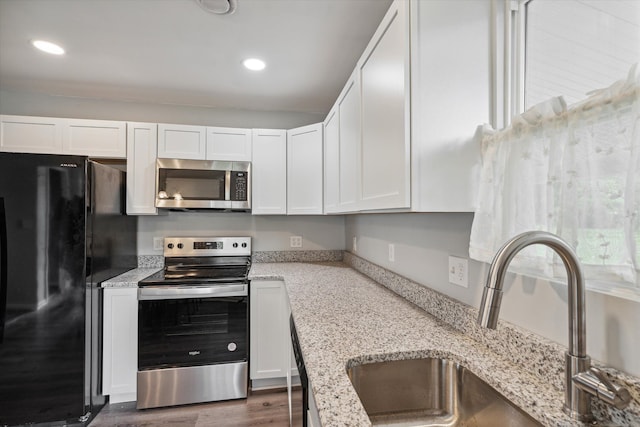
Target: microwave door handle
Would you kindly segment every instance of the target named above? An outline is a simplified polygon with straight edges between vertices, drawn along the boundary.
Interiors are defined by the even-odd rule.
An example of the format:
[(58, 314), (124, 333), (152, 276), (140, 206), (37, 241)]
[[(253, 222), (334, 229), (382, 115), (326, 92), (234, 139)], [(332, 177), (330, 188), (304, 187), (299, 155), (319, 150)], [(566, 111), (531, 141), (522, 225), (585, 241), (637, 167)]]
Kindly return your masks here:
[(230, 170), (226, 170), (225, 173), (225, 195), (224, 200), (226, 201), (230, 201), (231, 199), (231, 179), (232, 173)]
[(4, 339), (4, 335), (6, 311), (7, 298), (8, 278), (8, 274), (7, 270), (8, 266), (8, 257), (7, 250), (8, 246), (6, 210), (4, 197), (0, 197), (0, 344), (2, 344)]

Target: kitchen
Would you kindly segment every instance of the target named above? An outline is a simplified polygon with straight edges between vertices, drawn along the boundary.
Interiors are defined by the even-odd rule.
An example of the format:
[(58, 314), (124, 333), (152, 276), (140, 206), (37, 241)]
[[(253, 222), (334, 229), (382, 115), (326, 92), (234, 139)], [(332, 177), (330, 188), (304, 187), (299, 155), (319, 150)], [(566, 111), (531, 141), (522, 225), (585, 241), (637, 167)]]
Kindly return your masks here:
[[(448, 276), (449, 255), (468, 260), (469, 237), (473, 219), (472, 210), (465, 203), (473, 191), (467, 186), (470, 160), (456, 153), (431, 151), (434, 160), (420, 164), (425, 170), (436, 169), (441, 176), (425, 174), (417, 183), (437, 182), (450, 184), (451, 193), (430, 186), (424, 190), (430, 203), (420, 207), (416, 213), (378, 213), (339, 215), (250, 215), (243, 213), (183, 212), (138, 216), (138, 255), (155, 257), (163, 255), (154, 245), (154, 239), (171, 236), (224, 236), (251, 235), (254, 252), (346, 251), (473, 307), (479, 306), (488, 265), (472, 260), (468, 262), (468, 288), (450, 284)], [(101, 87), (87, 97), (92, 81), (65, 82), (59, 80), (55, 88), (37, 88), (40, 83), (25, 76), (0, 74), (0, 112), (4, 115), (55, 117), (246, 128), (291, 129), (326, 120), (331, 106), (391, 2), (371, 2), (353, 2), (353, 9), (361, 13), (365, 4), (376, 3), (377, 11), (363, 37), (358, 51), (351, 52), (350, 63), (344, 65), (331, 94), (316, 95), (327, 98), (318, 113), (301, 105), (289, 113), (261, 111), (258, 97), (238, 93), (234, 99), (240, 100), (244, 96), (254, 103), (256, 109), (241, 108), (237, 105), (202, 107), (207, 102), (197, 99), (197, 92), (170, 102), (142, 87)], [(473, 136), (477, 125), (487, 122), (500, 126), (502, 114), (486, 108), (492, 96), (489, 57), (490, 11), (488, 2), (459, 17), (468, 20), (465, 28), (473, 34), (475, 30), (487, 36), (471, 40), (462, 36), (448, 39), (448, 48), (467, 60), (460, 65), (445, 54), (439, 64), (450, 58), (451, 66), (428, 70), (434, 80), (427, 92), (438, 99), (438, 105), (424, 104), (425, 126), (441, 123), (440, 136), (450, 142)], [(637, 354), (640, 340), (635, 326), (640, 319), (637, 300), (613, 296), (598, 292), (587, 292), (588, 353), (595, 360), (633, 376), (640, 375)], [(564, 288), (521, 276), (508, 289), (501, 318), (566, 347), (566, 294)], [(243, 11), (257, 6), (247, 0), (238, 2), (238, 11), (229, 17), (208, 15), (192, 4), (185, 5), (197, 19), (222, 24), (221, 18), (241, 17)], [(438, 153), (456, 159), (452, 173), (438, 169)], [(465, 93), (447, 92), (452, 88), (439, 82), (448, 75), (458, 83)], [(333, 65), (314, 63), (320, 75), (337, 74)], [(290, 247), (293, 236), (302, 236), (302, 247), (298, 249)], [(449, 118), (453, 107), (465, 120)], [(258, 90), (261, 83), (246, 83), (247, 90)], [(58, 66), (32, 63), (33, 70)], [(339, 35), (332, 50), (343, 49)], [(116, 62), (126, 78), (127, 65)], [(132, 17), (141, 16), (143, 10), (131, 10)], [(435, 44), (431, 55), (441, 54)], [(485, 64), (484, 68), (472, 67), (468, 64)], [(46, 21), (57, 15), (50, 10)], [(539, 307), (545, 307), (545, 315), (541, 317)], [(2, 21), (2, 28), (10, 28), (8, 22)], [(2, 32), (2, 41), (12, 39)], [(105, 16), (106, 11), (97, 11), (96, 15)], [(12, 2), (5, 2), (0, 4), (7, 8)], [(388, 245), (393, 245), (393, 258)]]

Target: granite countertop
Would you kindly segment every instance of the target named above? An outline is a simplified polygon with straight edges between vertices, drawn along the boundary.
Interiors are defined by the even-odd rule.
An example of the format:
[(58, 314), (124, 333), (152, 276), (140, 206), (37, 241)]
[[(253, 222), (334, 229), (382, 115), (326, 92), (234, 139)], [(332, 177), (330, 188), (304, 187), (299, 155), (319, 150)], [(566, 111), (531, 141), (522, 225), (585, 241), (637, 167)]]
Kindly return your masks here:
[(253, 263), (250, 280), (284, 279), (311, 387), (317, 404), (320, 419), (324, 427), (337, 426), (369, 426), (370, 422), (346, 373), (346, 366), (380, 360), (426, 357), (442, 357), (458, 362), (472, 371), (544, 425), (551, 426), (587, 425), (572, 420), (562, 412), (564, 397), (562, 390), (491, 350), (485, 345), (434, 317), (415, 305), (341, 262), (319, 263)]
[(101, 288), (137, 288), (139, 281), (160, 270), (162, 267), (152, 267), (146, 268), (136, 268), (101, 283)]

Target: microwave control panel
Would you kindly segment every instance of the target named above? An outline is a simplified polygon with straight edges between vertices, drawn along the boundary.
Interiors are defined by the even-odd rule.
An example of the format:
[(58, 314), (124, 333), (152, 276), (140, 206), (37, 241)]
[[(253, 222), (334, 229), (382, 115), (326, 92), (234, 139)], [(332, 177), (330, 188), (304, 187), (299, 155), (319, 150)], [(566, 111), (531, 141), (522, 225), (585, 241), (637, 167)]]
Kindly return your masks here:
[(247, 201), (248, 176), (248, 172), (242, 171), (231, 171), (230, 193), (230, 197), (231, 201)]

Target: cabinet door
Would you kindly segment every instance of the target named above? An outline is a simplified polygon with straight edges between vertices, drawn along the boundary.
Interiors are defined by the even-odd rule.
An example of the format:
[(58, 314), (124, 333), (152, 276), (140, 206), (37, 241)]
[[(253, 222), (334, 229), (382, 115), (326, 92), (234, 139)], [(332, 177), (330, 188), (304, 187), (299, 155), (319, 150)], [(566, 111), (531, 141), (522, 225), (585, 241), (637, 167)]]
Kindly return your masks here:
[(290, 353), (290, 345), (288, 329), (288, 309), (283, 281), (252, 281), (250, 288), (250, 376), (252, 380), (260, 379), (283, 378), (287, 376), (288, 360)]
[(405, 2), (396, 1), (392, 4), (365, 51), (358, 65), (360, 73), (362, 133), (361, 158), (361, 209), (368, 209), (410, 208), (410, 167), (409, 50), (409, 28)]
[(15, 116), (5, 115), (0, 115), (0, 151), (13, 152), (62, 154), (62, 119), (43, 117)]
[(66, 154), (83, 155), (94, 157), (111, 158), (126, 158), (126, 123), (117, 121), (94, 120), (64, 119), (63, 136), (63, 151)]
[(136, 396), (138, 317), (137, 288), (106, 288), (104, 292), (103, 337), (103, 394), (110, 395), (110, 403), (135, 400)]
[(206, 160), (213, 160), (238, 161), (252, 161), (252, 131), (248, 129), (232, 128), (208, 127), (206, 137)]
[(154, 123), (138, 123), (128, 122), (127, 128), (127, 215), (154, 215), (158, 212), (155, 206), (156, 180), (157, 136), (158, 125)]
[(253, 129), (252, 154), (252, 214), (286, 214), (287, 210), (287, 134), (285, 130)]
[(336, 106), (328, 115), (324, 123), (324, 209), (325, 213), (334, 213), (338, 212), (339, 185), (340, 181), (339, 168), (339, 142), (339, 117)]
[[(412, 210), (423, 212), (473, 212), (475, 208), (480, 165), (480, 142), (475, 134), (479, 124), (491, 123), (492, 87), (486, 83), (492, 80), (492, 67), (491, 56), (486, 54), (491, 50), (492, 0), (433, 0), (427, 1), (411, 0), (411, 32), (412, 142)], [(447, 48), (443, 49), (441, 41), (447, 39)], [(456, 37), (450, 37), (455, 30)]]
[(201, 126), (158, 124), (158, 158), (166, 158), (187, 159), (204, 160), (206, 151), (206, 127)]
[(338, 208), (340, 212), (358, 211), (360, 198), (361, 132), (361, 106), (359, 80), (355, 72), (347, 84), (338, 100), (339, 116), (339, 181)]
[(287, 214), (323, 214), (323, 162), (322, 139), (322, 123), (291, 129), (287, 133)]

